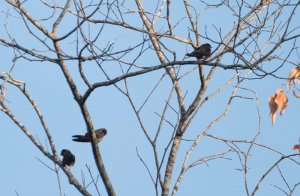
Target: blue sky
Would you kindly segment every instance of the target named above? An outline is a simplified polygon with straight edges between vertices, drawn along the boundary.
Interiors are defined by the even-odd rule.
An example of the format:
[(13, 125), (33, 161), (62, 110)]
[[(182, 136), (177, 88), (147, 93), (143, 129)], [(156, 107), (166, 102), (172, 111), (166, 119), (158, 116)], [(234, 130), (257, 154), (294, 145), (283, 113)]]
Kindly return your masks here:
[[(127, 98), (113, 86), (97, 88), (87, 101), (95, 128), (106, 127), (109, 133), (99, 145), (107, 171), (118, 195), (155, 195), (155, 191), (147, 171), (137, 156), (136, 149), (154, 175), (155, 168), (152, 150), (141, 129)], [(94, 162), (90, 145), (73, 142), (71, 136), (77, 134), (85, 134), (86, 128), (82, 116), (60, 69), (57, 65), (46, 62), (31, 62), (20, 58), (12, 71), (13, 77), (26, 82), (26, 87), (42, 112), (53, 136), (58, 151), (65, 148), (69, 149), (76, 155), (76, 164), (71, 170), (79, 181), (87, 184), (91, 181), (87, 168), (90, 167), (95, 179), (98, 175)], [(234, 99), (230, 110), (227, 116), (210, 129), (210, 134), (228, 139), (252, 139), (260, 128), (261, 133), (256, 141), (288, 155), (293, 153), (291, 146), (297, 143), (300, 136), (297, 123), (300, 106), (299, 99), (292, 97), (292, 92), (288, 92), (289, 104), (285, 114), (277, 117), (276, 123), (272, 127), (269, 115), (268, 99), (279, 87), (285, 89), (286, 80), (268, 76), (258, 80), (247, 80), (240, 86), (255, 91), (258, 98), (258, 106), (261, 118), (261, 126), (258, 125), (258, 112), (256, 108), (255, 95), (239, 88), (237, 95), (253, 99)], [(1, 195), (59, 195), (56, 175), (38, 160), (53, 168), (53, 163), (43, 156), (15, 124), (4, 114), (0, 112), (0, 129), (3, 139), (0, 145), (2, 157), (0, 172)], [(176, 195), (246, 195), (240, 161), (236, 153), (229, 153), (226, 159), (217, 159), (193, 168), (187, 172)], [(183, 138), (193, 140), (213, 120), (223, 112), (236, 80), (225, 89), (208, 101), (194, 119)], [(7, 104), (21, 121), (42, 144), (46, 145), (46, 136), (38, 119), (32, 108), (16, 88), (9, 86), (6, 93)], [(195, 4), (200, 14), (198, 24), (201, 35), (206, 28), (211, 40), (220, 41), (214, 26), (222, 30), (222, 37), (231, 29), (235, 21), (229, 10), (222, 7), (215, 9), (207, 9), (200, 1)], [(30, 49), (45, 50), (25, 29), (23, 22), (17, 16), (16, 12), (6, 4), (2, 3), (0, 18), (0, 38), (8, 39), (4, 26), (7, 21), (9, 31), (16, 41)], [(171, 81), (165, 76), (141, 112), (144, 124), (152, 137), (158, 128), (159, 118), (155, 113), (161, 113), (171, 88)], [(274, 152), (255, 146), (249, 158), (248, 182), (251, 192), (259, 179), (280, 156)], [(129, 48), (141, 42), (142, 34), (112, 26), (106, 26), (98, 41), (101, 48), (114, 41), (113, 52)], [(166, 71), (162, 69), (147, 74), (129, 78), (128, 85), (134, 102), (139, 107)], [(205, 136), (192, 154), (189, 163), (199, 158), (227, 151), (229, 147), (224, 143)], [(278, 170), (274, 169), (262, 184), (256, 195), (283, 195), (274, 185), (287, 190)], [(199, 88), (198, 70), (195, 70), (181, 80), (180, 84), (186, 96), (186, 105), (192, 101)], [(235, 74), (235, 70), (224, 70), (218, 67), (206, 92), (207, 96), (221, 86)], [(299, 164), (285, 160), (279, 166), (291, 187), (299, 181)], [(173, 40), (162, 38), (163, 43), (176, 52), (177, 60), (182, 60), (186, 52), (192, 50), (191, 46)], [(85, 62), (84, 70), (91, 82), (106, 81), (105, 76), (94, 62)], [(13, 50), (0, 45), (1, 60), (0, 72), (8, 72), (12, 65)], [(86, 87), (78, 72), (77, 61), (67, 61), (67, 65), (81, 93), (85, 92)], [(141, 66), (152, 66), (160, 64), (152, 49), (147, 51), (135, 62)], [(172, 182), (173, 186), (186, 152), (191, 145), (192, 141), (183, 141), (178, 155)], [(40, 4), (28, 3), (26, 7), (34, 17), (47, 18), (52, 14)], [(160, 157), (172, 131), (170, 125), (164, 123), (158, 143)], [(172, 2), (172, 22), (175, 23), (185, 16), (182, 2)], [(103, 62), (103, 67), (112, 78), (122, 74), (118, 63), (113, 61)], [(70, 55), (76, 55), (76, 33), (62, 43), (63, 50)], [(63, 173), (59, 170), (64, 195), (80, 195), (75, 188), (71, 186)], [(58, 32), (62, 36), (76, 25), (76, 19), (67, 16)], [(189, 25), (185, 17), (173, 31), (183, 37), (188, 38)], [(287, 63), (275, 74), (280, 77), (287, 77), (294, 65)], [(141, 21), (137, 14), (126, 14), (125, 18), (131, 24), (141, 27)], [(263, 67), (267, 70), (271, 70), (280, 65), (280, 61), (263, 62)], [(93, 26), (84, 25), (86, 32), (91, 28), (91, 36), (95, 35), (102, 26), (98, 24)], [(275, 52), (286, 57), (286, 48), (292, 47), (293, 42), (289, 42)], [(294, 50), (288, 60), (296, 64), (300, 63), (298, 55)], [(173, 124), (176, 120), (176, 114), (170, 110), (166, 116)], [(134, 59), (138, 53), (138, 49), (123, 58), (128, 61)], [(183, 65), (180, 71), (181, 74), (191, 70), (195, 65)], [(156, 6), (144, 1), (145, 10), (153, 11)], [(233, 63), (232, 55), (225, 56), (221, 63)], [(98, 184), (101, 195), (105, 195), (105, 190), (100, 178)], [(298, 12), (290, 24), (295, 27), (300, 23), (295, 20), (300, 17)], [(175, 94), (170, 104), (178, 110)], [(92, 194), (96, 194), (95, 186), (91, 185), (87, 188)], [(41, 20), (41, 23), (50, 29), (52, 23)], [(202, 42), (210, 42), (214, 50), (218, 45), (203, 38)], [(158, 22), (156, 28), (166, 28), (165, 23)], [(250, 145), (238, 144), (242, 150), (246, 150)], [(136, 11), (135, 5), (128, 2), (127, 6)], [(263, 34), (261, 38), (262, 43), (268, 38)], [(45, 55), (54, 56), (52, 52), (44, 52)], [(5, 11), (11, 14), (6, 21)], [(122, 81), (116, 84), (124, 88)], [(206, 74), (211, 68), (205, 67)], [(299, 46), (299, 40), (295, 40), (295, 44)], [(297, 28), (293, 33), (300, 34)], [(146, 41), (145, 48), (151, 43)], [(295, 195), (300, 194), (299, 187)], [(284, 13), (290, 13), (288, 8)], [(293, 158), (299, 162), (299, 157)], [(171, 53), (167, 56), (172, 59)], [(45, 40), (50, 45), (51, 41)]]

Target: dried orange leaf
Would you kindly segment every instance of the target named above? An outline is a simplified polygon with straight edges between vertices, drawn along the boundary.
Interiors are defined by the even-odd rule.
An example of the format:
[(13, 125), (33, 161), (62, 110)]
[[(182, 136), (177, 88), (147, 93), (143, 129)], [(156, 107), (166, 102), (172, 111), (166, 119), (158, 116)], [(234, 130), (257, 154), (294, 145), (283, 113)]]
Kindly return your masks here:
[(278, 89), (276, 92), (275, 98), (275, 102), (277, 105), (279, 109), (280, 113), (281, 116), (284, 112), (288, 104), (288, 100), (287, 96), (282, 89)]
[(288, 100), (287, 96), (282, 89), (278, 89), (275, 94), (275, 95), (270, 96), (268, 99), (269, 106), (270, 110), (270, 113), (269, 114), (272, 120), (272, 126), (275, 122), (276, 118), (276, 112), (278, 108), (281, 116), (283, 114), (288, 104)]
[(298, 149), (299, 150), (300, 149), (300, 145), (293, 145), (293, 150), (297, 150)]
[(300, 145), (294, 145), (292, 146), (293, 150), (298, 150), (300, 155)]
[(292, 70), (289, 75), (288, 79), (287, 80), (287, 89), (290, 89), (290, 84), (293, 79), (293, 83), (296, 84), (294, 83), (299, 83), (300, 71), (300, 64), (298, 65), (294, 68)]
[(278, 107), (275, 101), (276, 95), (272, 95), (274, 96), (270, 96), (268, 99), (269, 106), (270, 110), (270, 113), (269, 114), (272, 120), (272, 124), (274, 124), (276, 119), (276, 111)]

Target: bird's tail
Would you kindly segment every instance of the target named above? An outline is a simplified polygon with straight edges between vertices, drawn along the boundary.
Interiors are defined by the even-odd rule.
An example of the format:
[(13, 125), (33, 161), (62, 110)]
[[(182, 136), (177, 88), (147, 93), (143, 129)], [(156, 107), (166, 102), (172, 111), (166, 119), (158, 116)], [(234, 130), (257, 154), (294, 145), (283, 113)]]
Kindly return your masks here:
[(90, 142), (88, 140), (80, 138), (73, 138), (72, 140), (76, 142)]
[(81, 135), (73, 135), (72, 137), (74, 138), (71, 140), (78, 142), (89, 142), (86, 137), (85, 137)]

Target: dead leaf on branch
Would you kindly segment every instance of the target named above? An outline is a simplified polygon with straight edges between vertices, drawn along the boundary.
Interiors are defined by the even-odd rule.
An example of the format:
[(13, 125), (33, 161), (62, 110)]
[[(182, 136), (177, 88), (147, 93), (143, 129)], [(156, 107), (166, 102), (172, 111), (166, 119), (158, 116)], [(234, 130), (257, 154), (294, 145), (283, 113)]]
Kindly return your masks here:
[(294, 145), (292, 146), (293, 150), (298, 150), (299, 152), (299, 156), (300, 154), (300, 145)]
[(290, 88), (290, 84), (292, 80), (294, 85), (297, 83), (300, 83), (300, 64), (299, 64), (294, 68), (293, 68), (289, 75), (288, 79), (287, 80), (287, 87), (288, 91)]
[(287, 96), (282, 89), (278, 89), (276, 92), (275, 102), (278, 106), (280, 113), (281, 116), (284, 112), (288, 104), (288, 100)]
[(280, 112), (280, 115), (284, 115), (283, 114), (288, 104), (288, 100), (287, 96), (282, 89), (278, 89), (275, 94), (269, 97), (268, 100), (270, 111), (269, 115), (270, 115), (272, 122), (272, 126), (275, 122), (276, 118), (276, 112), (278, 108)]
[(272, 124), (274, 124), (276, 119), (276, 111), (278, 106), (277, 105), (275, 102), (275, 95), (271, 96), (270, 96), (268, 100), (270, 111), (270, 113), (269, 114), (272, 120)]

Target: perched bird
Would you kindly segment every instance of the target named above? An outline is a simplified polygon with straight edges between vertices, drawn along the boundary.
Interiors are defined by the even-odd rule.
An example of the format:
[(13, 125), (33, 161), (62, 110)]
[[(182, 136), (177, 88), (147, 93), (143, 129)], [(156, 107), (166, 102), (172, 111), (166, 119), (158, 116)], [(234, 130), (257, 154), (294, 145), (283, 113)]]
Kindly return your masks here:
[[(90, 133), (88, 132), (84, 135), (73, 135), (72, 138), (73, 136), (73, 141), (80, 142), (91, 142), (91, 140)], [(96, 139), (97, 137), (97, 142), (98, 142), (102, 141), (103, 137), (107, 134), (107, 130), (105, 128), (101, 128), (96, 130), (95, 129)]]
[(63, 155), (62, 163), (65, 168), (66, 164), (67, 166), (72, 167), (75, 163), (75, 156), (71, 153), (72, 152), (66, 149), (63, 149), (61, 152), (62, 157)]
[(211, 55), (211, 45), (207, 43), (206, 44), (200, 45), (201, 46), (197, 48), (191, 53), (185, 54), (190, 57), (195, 57), (199, 60), (200, 59), (206, 59), (210, 57)]

